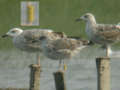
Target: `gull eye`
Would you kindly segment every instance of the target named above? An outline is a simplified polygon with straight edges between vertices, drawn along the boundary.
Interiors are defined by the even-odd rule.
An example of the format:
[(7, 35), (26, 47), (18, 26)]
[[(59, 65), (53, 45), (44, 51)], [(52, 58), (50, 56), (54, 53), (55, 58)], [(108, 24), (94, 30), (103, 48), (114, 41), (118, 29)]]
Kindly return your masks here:
[(86, 18), (88, 18), (88, 15), (83, 16)]
[(17, 31), (12, 31), (10, 32), (15, 33)]

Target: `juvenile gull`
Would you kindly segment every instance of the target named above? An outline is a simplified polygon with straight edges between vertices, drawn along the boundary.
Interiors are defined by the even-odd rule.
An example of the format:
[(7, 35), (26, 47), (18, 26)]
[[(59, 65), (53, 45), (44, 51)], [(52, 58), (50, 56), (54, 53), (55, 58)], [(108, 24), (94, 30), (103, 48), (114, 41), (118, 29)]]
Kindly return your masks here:
[(108, 58), (111, 53), (111, 46), (110, 48), (111, 44), (112, 44), (116, 42), (120, 41), (120, 25), (116, 24), (118, 25), (108, 24), (98, 24), (95, 19), (94, 15), (90, 13), (86, 13), (86, 14), (82, 16), (78, 19), (77, 20), (77, 21), (84, 20), (86, 23), (86, 33), (88, 37), (91, 41), (95, 43), (100, 44), (106, 48), (106, 55)]
[[(21, 50), (23, 50), (29, 52), (34, 52), (38, 53), (42, 51), (41, 47), (41, 43), (39, 41), (39, 45), (38, 43), (34, 43), (31, 41), (39, 39), (41, 36), (45, 36), (51, 39), (51, 40), (56, 39), (58, 39), (62, 37), (66, 37), (66, 35), (62, 33), (58, 32), (53, 32), (53, 31), (49, 29), (45, 29), (31, 30), (23, 30), (19, 28), (13, 28), (9, 30), (6, 34), (2, 36), (4, 38), (8, 36), (12, 38), (13, 43), (15, 47)], [(38, 64), (40, 64), (40, 60), (38, 60)]]
[(70, 38), (64, 38), (64, 37), (59, 39), (53, 40), (45, 36), (42, 36), (38, 41), (38, 42), (40, 41), (42, 49), (44, 55), (49, 58), (55, 60), (59, 60), (59, 69), (61, 68), (62, 60), (65, 59), (69, 59), (73, 56), (80, 50), (83, 48), (85, 48), (89, 43), (89, 41), (88, 40), (74, 39), (72, 37)]

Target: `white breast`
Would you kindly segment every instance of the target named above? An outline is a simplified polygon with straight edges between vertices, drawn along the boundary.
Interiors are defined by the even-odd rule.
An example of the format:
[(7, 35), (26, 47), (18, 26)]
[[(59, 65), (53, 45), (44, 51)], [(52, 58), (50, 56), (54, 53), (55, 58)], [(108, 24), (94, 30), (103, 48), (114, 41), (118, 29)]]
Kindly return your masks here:
[(13, 43), (16, 48), (23, 50), (25, 49), (24, 40), (24, 39), (16, 37), (13, 38)]
[(94, 33), (95, 33), (91, 25), (90, 24), (86, 24), (86, 33), (89, 39), (92, 40), (94, 37)]

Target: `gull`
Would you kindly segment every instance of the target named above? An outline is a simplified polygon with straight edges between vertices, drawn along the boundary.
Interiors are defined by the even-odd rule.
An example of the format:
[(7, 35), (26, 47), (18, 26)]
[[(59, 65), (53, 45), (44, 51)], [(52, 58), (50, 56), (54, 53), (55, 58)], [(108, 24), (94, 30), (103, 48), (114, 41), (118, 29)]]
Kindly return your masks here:
[(99, 44), (106, 48), (106, 55), (108, 58), (111, 54), (112, 53), (111, 48), (111, 44), (116, 43), (114, 42), (119, 42), (120, 40), (120, 25), (118, 24), (99, 24), (97, 23), (95, 18), (93, 14), (89, 13), (87, 13), (85, 14), (78, 19), (76, 20), (78, 21), (82, 20), (86, 22), (86, 30), (85, 30), (88, 37), (92, 42)]
[(52, 30), (48, 29), (42, 29), (28, 30), (23, 30), (19, 28), (13, 28), (9, 30), (6, 34), (2, 35), (3, 38), (7, 37), (11, 37), (13, 42), (14, 46), (19, 49), (27, 52), (33, 52), (35, 53), (36, 51), (38, 60), (37, 62), (39, 66), (40, 64), (40, 57), (38, 56), (39, 52), (42, 52), (41, 45), (40, 41), (38, 45), (38, 43), (34, 43), (31, 41), (39, 39), (41, 36), (45, 36), (51, 39), (51, 40), (56, 39), (58, 39), (62, 37), (66, 37), (66, 35), (64, 33), (60, 32), (53, 32)]
[(65, 37), (54, 40), (51, 39), (45, 36), (41, 36), (43, 37), (40, 37), (38, 41), (35, 42), (40, 42), (41, 44), (43, 54), (47, 57), (53, 60), (59, 60), (59, 69), (60, 71), (62, 64), (62, 60), (63, 62), (64, 64), (64, 59), (69, 59), (71, 58), (82, 49), (86, 47), (87, 45), (88, 47), (89, 42), (88, 40), (76, 39), (71, 37), (69, 38)]

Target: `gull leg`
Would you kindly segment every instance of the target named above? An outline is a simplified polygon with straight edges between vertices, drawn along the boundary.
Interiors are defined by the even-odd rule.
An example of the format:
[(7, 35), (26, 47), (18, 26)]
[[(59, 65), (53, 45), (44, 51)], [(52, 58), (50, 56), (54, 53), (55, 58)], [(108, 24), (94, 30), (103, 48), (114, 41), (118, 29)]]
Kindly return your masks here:
[(109, 57), (110, 57), (110, 56), (112, 53), (111, 47), (109, 46), (107, 46), (106, 49), (106, 56)]
[(63, 60), (63, 63), (64, 67), (63, 68), (65, 72), (67, 70), (67, 66), (64, 62)]
[(37, 59), (37, 63), (40, 67), (40, 57), (39, 53), (36, 54)]
[(61, 70), (62, 62), (62, 60), (59, 60), (59, 70)]
[(106, 48), (106, 57), (109, 57), (108, 50), (108, 45)]

